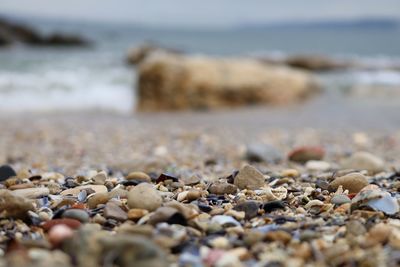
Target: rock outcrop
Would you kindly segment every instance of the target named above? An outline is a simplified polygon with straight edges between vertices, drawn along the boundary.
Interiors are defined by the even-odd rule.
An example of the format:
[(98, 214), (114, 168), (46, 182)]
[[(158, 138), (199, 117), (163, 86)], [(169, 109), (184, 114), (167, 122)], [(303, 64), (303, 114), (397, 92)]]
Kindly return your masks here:
[(53, 33), (49, 35), (44, 35), (27, 25), (22, 24), (5, 20), (0, 18), (0, 46), (6, 46), (18, 43), (22, 43), (27, 45), (38, 46), (84, 46), (89, 44), (89, 42), (83, 38), (77, 35), (57, 33)]
[(267, 65), (252, 59), (223, 59), (200, 56), (180, 55), (161, 52), (149, 54), (138, 66), (138, 110), (145, 111), (178, 110), (193, 109), (197, 110), (222, 108), (264, 104), (277, 105), (298, 102), (318, 92), (318, 86), (310, 73), (281, 66)]

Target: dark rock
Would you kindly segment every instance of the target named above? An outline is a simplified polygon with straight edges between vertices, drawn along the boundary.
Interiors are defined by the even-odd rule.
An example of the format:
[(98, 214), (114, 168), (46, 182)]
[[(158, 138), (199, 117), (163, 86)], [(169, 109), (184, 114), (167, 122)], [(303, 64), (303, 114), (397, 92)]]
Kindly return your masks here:
[(272, 201), (265, 203), (264, 202), (263, 208), (265, 211), (266, 212), (271, 212), (278, 209), (285, 209), (285, 207), (286, 207), (284, 202), (279, 200), (277, 201)]
[(0, 167), (0, 182), (4, 181), (11, 177), (13, 177), (17, 175), (13, 168), (8, 165), (4, 165)]
[(162, 174), (157, 178), (156, 183), (158, 183), (162, 182), (166, 180), (172, 180), (174, 182), (178, 182), (179, 180), (178, 178), (170, 174), (164, 173)]
[(40, 46), (84, 46), (89, 44), (89, 42), (80, 36), (67, 34), (55, 33), (48, 36), (43, 35), (34, 29), (26, 25), (19, 23), (3, 20), (5, 19), (0, 19), (0, 45), (10, 45), (16, 43), (21, 43), (29, 45)]
[(249, 220), (257, 216), (260, 204), (255, 201), (246, 201), (244, 202), (239, 204), (234, 207), (235, 210), (240, 211), (244, 211), (245, 213), (245, 218)]

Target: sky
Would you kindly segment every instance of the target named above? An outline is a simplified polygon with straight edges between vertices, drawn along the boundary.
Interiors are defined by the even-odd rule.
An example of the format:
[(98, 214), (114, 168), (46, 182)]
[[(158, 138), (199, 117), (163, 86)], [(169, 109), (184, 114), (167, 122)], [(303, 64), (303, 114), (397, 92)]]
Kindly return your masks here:
[(251, 23), (266, 23), (288, 21), (303, 21), (353, 19), (364, 17), (377, 17), (400, 18), (400, 0), (278, 0), (274, 1), (268, 0), (141, 0), (42, 0), (0, 0), (0, 13), (11, 15), (26, 15), (38, 17), (47, 17), (72, 20), (125, 23), (135, 23), (154, 26), (228, 26)]

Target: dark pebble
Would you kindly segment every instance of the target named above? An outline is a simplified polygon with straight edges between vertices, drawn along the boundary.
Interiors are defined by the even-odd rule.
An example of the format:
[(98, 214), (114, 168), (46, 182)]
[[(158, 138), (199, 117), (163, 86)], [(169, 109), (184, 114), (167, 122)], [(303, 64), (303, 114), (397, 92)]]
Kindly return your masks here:
[(4, 165), (0, 167), (0, 182), (7, 180), (9, 178), (17, 175), (13, 168), (7, 165)]
[(164, 173), (162, 174), (157, 178), (156, 183), (158, 183), (162, 182), (166, 180), (171, 180), (175, 182), (178, 182), (179, 180), (178, 178), (170, 174)]
[(268, 202), (263, 205), (263, 210), (264, 208), (265, 212), (271, 212), (278, 209), (285, 209), (285, 203), (282, 201), (271, 201), (269, 202)]

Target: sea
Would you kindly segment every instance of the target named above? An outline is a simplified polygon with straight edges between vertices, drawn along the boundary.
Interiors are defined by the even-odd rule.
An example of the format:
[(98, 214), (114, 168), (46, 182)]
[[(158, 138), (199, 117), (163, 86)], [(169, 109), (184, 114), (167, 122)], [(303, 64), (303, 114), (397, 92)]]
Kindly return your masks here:
[(134, 112), (137, 99), (135, 91), (136, 79), (135, 68), (126, 64), (126, 56), (129, 49), (148, 42), (190, 53), (225, 57), (232, 56), (273, 57), (277, 58), (298, 54), (321, 54), (344, 59), (354, 59), (378, 67), (366, 70), (357, 70), (335, 71), (316, 74), (328, 96), (336, 99), (341, 97), (368, 98), (372, 101), (400, 104), (400, 68), (392, 68), (400, 65), (400, 27), (366, 26), (335, 27), (331, 25), (318, 27), (301, 26), (236, 27), (212, 29), (201, 29), (149, 27), (134, 25), (30, 19), (19, 19), (44, 33), (56, 32), (77, 33), (92, 41), (93, 46), (80, 48), (59, 48), (29, 47), (21, 45), (0, 49), (0, 111), (5, 112), (101, 111), (128, 114)]

